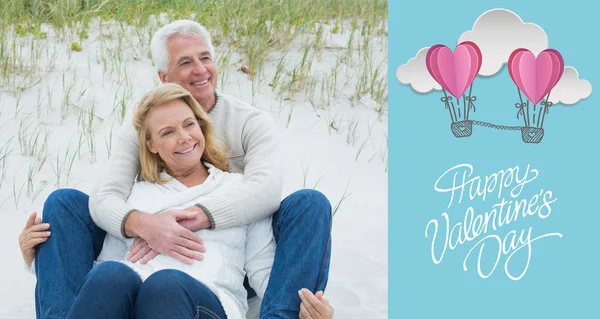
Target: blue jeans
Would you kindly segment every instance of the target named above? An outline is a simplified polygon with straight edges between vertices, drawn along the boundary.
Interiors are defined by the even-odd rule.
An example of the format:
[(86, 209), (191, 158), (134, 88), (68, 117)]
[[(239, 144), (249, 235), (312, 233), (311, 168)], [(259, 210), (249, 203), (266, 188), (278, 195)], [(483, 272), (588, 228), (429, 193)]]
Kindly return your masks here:
[[(261, 307), (261, 318), (298, 318), (300, 300), (297, 291), (303, 287), (313, 291), (324, 290), (327, 284), (331, 251), (331, 228), (332, 224), (331, 205), (324, 195), (315, 190), (300, 190), (283, 199), (279, 210), (273, 216), (273, 231), (277, 245), (274, 263), (269, 281)], [(90, 216), (88, 205), (89, 197), (85, 194), (75, 189), (60, 189), (53, 192), (45, 202), (43, 210), (43, 223), (49, 223), (52, 234), (45, 243), (41, 244), (37, 251), (35, 262), (37, 281), (35, 294), (37, 318), (65, 318), (73, 304), (77, 292), (92, 268), (94, 261), (100, 253), (106, 233), (94, 224)]]
[(202, 283), (182, 272), (177, 270), (162, 270), (153, 274), (142, 283), (141, 278), (129, 267), (119, 262), (109, 261), (98, 265), (89, 273), (76, 296), (67, 318), (74, 319), (84, 318), (89, 319), (102, 318), (120, 319), (171, 318), (222, 319), (226, 318), (222, 305), (216, 295)]

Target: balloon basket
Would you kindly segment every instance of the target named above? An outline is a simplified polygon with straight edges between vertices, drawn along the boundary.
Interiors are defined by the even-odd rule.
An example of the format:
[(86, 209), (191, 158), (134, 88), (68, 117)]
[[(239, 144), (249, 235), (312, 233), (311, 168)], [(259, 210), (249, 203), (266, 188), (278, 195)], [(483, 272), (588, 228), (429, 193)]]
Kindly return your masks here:
[(543, 128), (531, 127), (523, 127), (521, 128), (522, 138), (525, 143), (540, 143), (543, 138), (544, 134), (544, 132)]
[(472, 121), (470, 120), (462, 120), (464, 121), (460, 121), (451, 123), (451, 129), (455, 137), (459, 138), (466, 137), (470, 136), (472, 133)]

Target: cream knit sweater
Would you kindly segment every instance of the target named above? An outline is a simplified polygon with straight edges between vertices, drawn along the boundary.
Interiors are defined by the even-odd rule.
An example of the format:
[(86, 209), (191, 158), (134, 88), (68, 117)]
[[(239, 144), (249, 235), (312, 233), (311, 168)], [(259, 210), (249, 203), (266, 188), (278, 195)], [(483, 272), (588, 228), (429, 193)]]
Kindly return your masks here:
[[(230, 151), (230, 171), (244, 174), (244, 181), (221, 195), (199, 200), (196, 204), (203, 208), (208, 215), (215, 229), (225, 228), (247, 224), (259, 220), (272, 214), (279, 209), (281, 199), (282, 183), (281, 161), (279, 155), (279, 143), (272, 118), (266, 113), (240, 100), (216, 91), (217, 100), (215, 105), (208, 114), (215, 127), (216, 136), (227, 145)], [(139, 158), (139, 145), (136, 133), (130, 120), (123, 126), (118, 145), (107, 165), (106, 174), (102, 174), (102, 180), (96, 184), (96, 188), (90, 193), (89, 206), (91, 217), (97, 225), (112, 235), (125, 238), (123, 231), (124, 222), (129, 213), (136, 210), (146, 213), (141, 208), (127, 203), (126, 199), (140, 169)]]
[[(102, 250), (97, 262), (110, 260), (121, 261), (137, 272), (144, 281), (152, 274), (163, 269), (175, 269), (185, 272), (204, 284), (219, 298), (229, 319), (244, 318), (248, 309), (246, 289), (242, 285), (247, 272), (250, 283), (262, 300), (267, 285), (274, 257), (275, 247), (271, 224), (271, 216), (246, 225), (213, 230), (202, 230), (195, 232), (203, 239), (206, 252), (202, 261), (196, 261), (190, 266), (171, 257), (160, 254), (146, 264), (132, 263), (124, 259), (135, 239), (122, 240), (108, 233)], [(152, 214), (174, 209), (184, 209), (196, 201), (224, 195), (230, 187), (235, 187), (242, 182), (242, 175), (224, 172), (207, 164), (209, 168), (209, 176), (203, 184), (188, 188), (175, 179), (163, 185), (141, 181), (134, 184), (127, 203)], [(171, 177), (163, 172), (160, 177), (167, 178)]]

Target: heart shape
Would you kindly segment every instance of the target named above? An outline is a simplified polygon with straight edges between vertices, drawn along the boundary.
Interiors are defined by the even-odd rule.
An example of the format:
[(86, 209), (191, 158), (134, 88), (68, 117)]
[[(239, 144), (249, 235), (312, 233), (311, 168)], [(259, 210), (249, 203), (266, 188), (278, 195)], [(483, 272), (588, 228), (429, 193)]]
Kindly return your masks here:
[(472, 83), (481, 68), (482, 60), (481, 52), (478, 46), (474, 43), (470, 41), (466, 41), (459, 44), (453, 52), (446, 46), (440, 44), (432, 46), (427, 52), (426, 61), (427, 68), (431, 76), (446, 90), (451, 94), (458, 99)]
[(532, 137), (536, 135), (536, 133), (534, 132), (529, 132), (529, 136)]
[(536, 58), (532, 52), (527, 49), (519, 48), (514, 51), (509, 58), (508, 63), (509, 74), (517, 86), (532, 103), (536, 104), (553, 89), (560, 79), (564, 71), (564, 61), (561, 55), (557, 50), (551, 49), (547, 49), (541, 52)]

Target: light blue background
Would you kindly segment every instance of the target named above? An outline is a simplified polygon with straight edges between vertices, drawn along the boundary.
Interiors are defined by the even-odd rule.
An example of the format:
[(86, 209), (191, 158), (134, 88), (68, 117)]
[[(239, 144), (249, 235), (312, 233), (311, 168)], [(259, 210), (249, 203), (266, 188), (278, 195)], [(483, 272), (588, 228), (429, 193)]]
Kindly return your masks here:
[[(600, 106), (596, 98), (600, 89), (599, 39), (600, 23), (597, 6), (589, 1), (573, 0), (553, 3), (541, 1), (389, 1), (389, 131), (390, 137), (389, 200), (389, 318), (600, 318), (600, 218), (598, 201)], [(549, 47), (561, 51), (566, 65), (578, 69), (580, 78), (590, 81), (593, 88), (592, 95), (573, 106), (555, 105), (546, 116), (544, 124), (545, 136), (540, 145), (522, 143), (520, 131), (502, 131), (475, 126), (471, 138), (456, 139), (450, 131), (450, 116), (439, 100), (443, 93), (436, 91), (424, 95), (413, 92), (411, 88), (398, 82), (395, 75), (397, 68), (415, 56), (419, 49), (441, 43), (454, 49), (461, 34), (472, 29), (473, 24), (482, 13), (493, 8), (504, 8), (513, 11), (525, 21), (539, 24), (549, 37)], [(549, 232), (561, 232), (564, 238), (550, 237), (533, 243), (532, 259), (527, 274), (519, 281), (511, 281), (504, 273), (504, 256), (491, 278), (483, 280), (477, 274), (473, 258), (469, 264), (469, 272), (462, 271), (462, 261), (474, 242), (452, 251), (447, 251), (443, 262), (437, 265), (432, 262), (430, 252), (431, 238), (425, 238), (425, 228), (429, 220), (440, 217), (448, 203), (449, 195), (435, 192), (433, 186), (437, 178), (450, 167), (462, 163), (471, 163), (475, 168), (475, 172), (484, 175), (518, 165), (523, 168), (530, 164), (541, 172), (536, 180), (525, 187), (521, 199), (528, 199), (542, 189), (550, 189), (558, 200), (552, 204), (552, 213), (546, 221), (536, 217), (518, 221), (512, 229), (533, 227), (533, 237)], [(471, 114), (470, 119), (506, 125), (523, 125), (522, 119), (517, 120), (514, 104), (519, 100), (516, 89), (505, 67), (493, 77), (475, 78), (473, 94), (477, 96), (477, 111)], [(464, 204), (450, 208), (451, 226), (462, 219), (468, 206)], [(473, 202), (476, 214), (487, 212), (496, 201), (489, 199), (485, 203)]]

